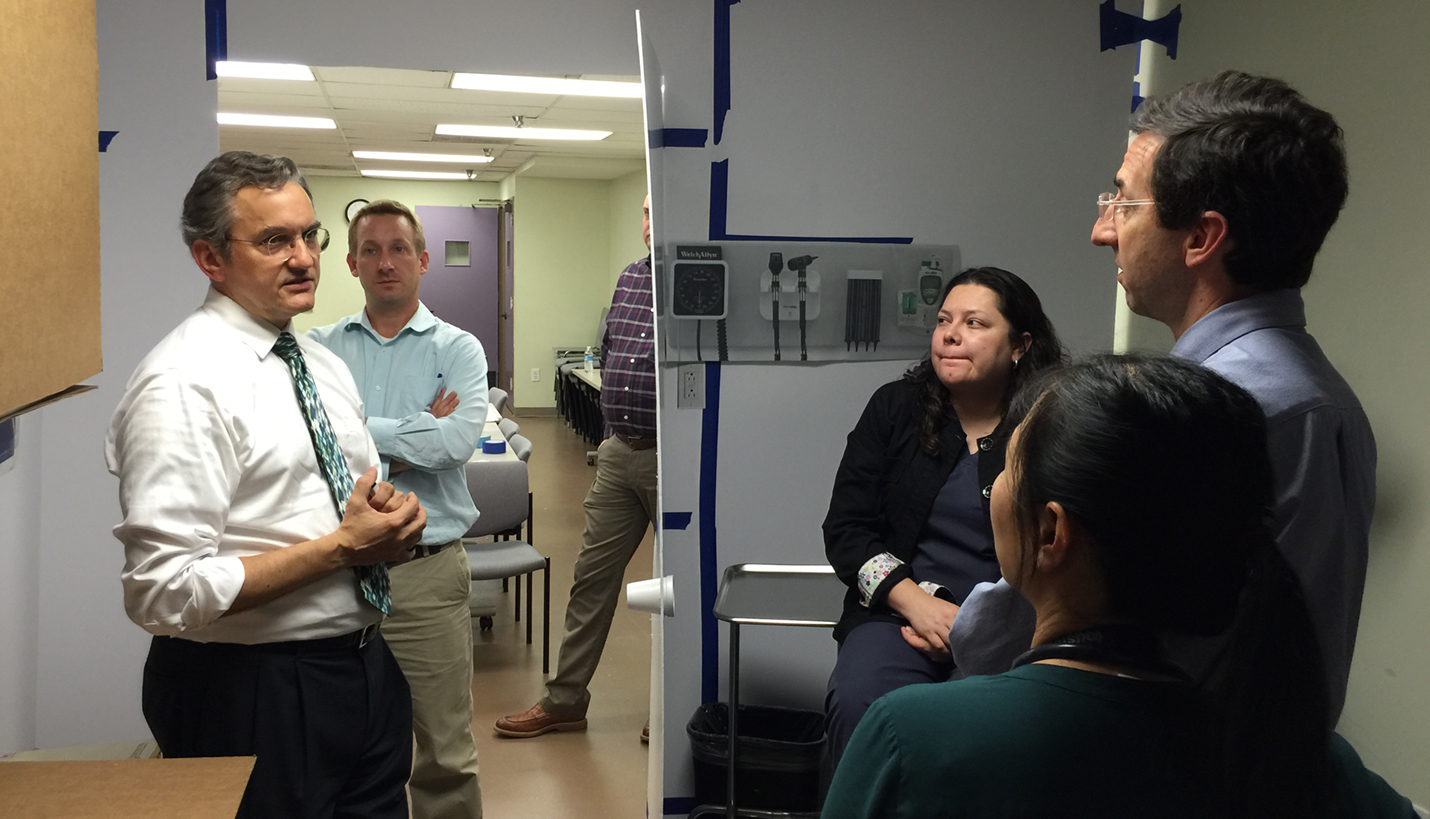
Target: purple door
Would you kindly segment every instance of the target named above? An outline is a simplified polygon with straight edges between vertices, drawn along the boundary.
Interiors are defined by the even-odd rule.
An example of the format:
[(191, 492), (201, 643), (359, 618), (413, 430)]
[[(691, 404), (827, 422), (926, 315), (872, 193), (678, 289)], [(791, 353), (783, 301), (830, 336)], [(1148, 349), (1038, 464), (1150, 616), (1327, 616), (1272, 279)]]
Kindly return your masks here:
[(500, 352), (498, 325), (499, 300), (498, 291), (498, 210), (494, 208), (435, 206), (418, 206), (415, 210), (423, 225), (429, 253), (429, 268), (421, 283), (422, 302), (438, 317), (473, 334), (483, 345), (491, 374), (496, 375)]

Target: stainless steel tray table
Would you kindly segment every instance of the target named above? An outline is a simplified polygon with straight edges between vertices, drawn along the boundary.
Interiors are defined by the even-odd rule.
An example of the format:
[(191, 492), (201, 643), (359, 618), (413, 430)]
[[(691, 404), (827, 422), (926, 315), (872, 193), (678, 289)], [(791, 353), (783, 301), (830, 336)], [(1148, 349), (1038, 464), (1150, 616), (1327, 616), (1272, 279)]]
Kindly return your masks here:
[(725, 569), (713, 611), (716, 618), (729, 623), (729, 704), (727, 766), (727, 797), (725, 806), (701, 805), (691, 812), (690, 819), (723, 813), (731, 819), (741, 815), (752, 817), (792, 816), (789, 812), (748, 809), (739, 810), (736, 803), (736, 790), (739, 682), (739, 635), (741, 625), (763, 625), (809, 627), (832, 627), (837, 623), (847, 589), (830, 566), (823, 564), (736, 564)]

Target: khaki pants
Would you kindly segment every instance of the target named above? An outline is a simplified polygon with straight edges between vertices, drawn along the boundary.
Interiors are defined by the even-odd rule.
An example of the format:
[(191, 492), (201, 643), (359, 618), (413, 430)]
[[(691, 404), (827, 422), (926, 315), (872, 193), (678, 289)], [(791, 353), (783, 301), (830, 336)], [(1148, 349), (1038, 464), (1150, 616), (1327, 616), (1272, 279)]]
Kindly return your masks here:
[(477, 819), (482, 816), (477, 753), (472, 731), (472, 637), (467, 600), (471, 575), (466, 554), (458, 541), (436, 554), (390, 568), (392, 610), (381, 629), (412, 690), (415, 749), (409, 789), (413, 819)]
[(619, 597), (627, 565), (657, 513), (657, 449), (634, 450), (614, 436), (604, 441), (598, 449), (595, 480), (584, 502), (586, 522), (582, 548), (575, 564), (575, 578), (565, 616), (565, 632), (559, 655), (557, 673), (548, 683), (542, 707), (550, 715), (575, 720), (585, 716), (591, 698), (588, 688), (604, 648)]

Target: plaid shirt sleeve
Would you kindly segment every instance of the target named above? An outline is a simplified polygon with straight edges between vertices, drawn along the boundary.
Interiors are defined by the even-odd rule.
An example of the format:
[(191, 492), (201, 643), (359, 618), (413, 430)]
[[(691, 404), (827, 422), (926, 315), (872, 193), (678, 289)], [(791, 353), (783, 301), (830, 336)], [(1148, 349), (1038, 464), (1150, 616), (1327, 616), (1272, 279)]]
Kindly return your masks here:
[(652, 281), (649, 256), (628, 266), (621, 275), (614, 294), (602, 350), (603, 361), (601, 402), (606, 425), (611, 432), (630, 438), (654, 438), (656, 434), (656, 410)]

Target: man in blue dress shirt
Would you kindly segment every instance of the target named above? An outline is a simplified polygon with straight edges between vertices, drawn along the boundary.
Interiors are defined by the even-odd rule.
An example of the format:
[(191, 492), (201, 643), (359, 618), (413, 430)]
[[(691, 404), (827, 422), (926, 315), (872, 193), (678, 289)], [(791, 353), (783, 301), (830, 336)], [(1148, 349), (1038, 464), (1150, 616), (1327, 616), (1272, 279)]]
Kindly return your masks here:
[(422, 227), (410, 209), (394, 201), (377, 200), (360, 209), (349, 224), (347, 264), (366, 292), (366, 309), (335, 324), (310, 331), (310, 335), (344, 360), (352, 371), (366, 409), (367, 426), (394, 486), (421, 496), (428, 511), (427, 527), (413, 561), (391, 571), (392, 612), (381, 629), (411, 686), (416, 750), (409, 784), (414, 819), (463, 819), (482, 816), (476, 747), (471, 731), (472, 648), (468, 599), (471, 571), (460, 540), (479, 516), (467, 488), (463, 467), (475, 450), (487, 413), (487, 364), (481, 344), (474, 336), (435, 317), (419, 298), (419, 283), (429, 264)]
[(1315, 258), (1346, 200), (1349, 181), (1341, 129), (1330, 114), (1313, 106), (1283, 81), (1228, 71), (1143, 103), (1130, 124), (1136, 135), (1116, 176), (1117, 198), (1101, 211), (1092, 233), (1093, 244), (1112, 247), (1130, 310), (1167, 324), (1176, 339), (1172, 355), (1200, 363), (1250, 392), (1268, 415), (1268, 445), (1277, 485), (1272, 532), (1301, 581), (1320, 641), (1333, 724), (1344, 703), (1365, 580), (1375, 489), (1376, 449), (1371, 427), (1356, 396), (1307, 331), (1301, 288), (1308, 282)]
[[(1147, 99), (1131, 118), (1134, 137), (1114, 181), (1117, 191), (1101, 197), (1092, 243), (1112, 248), (1129, 309), (1167, 325), (1176, 340), (1170, 354), (1204, 365), (1250, 392), (1267, 414), (1269, 452), (1277, 484), (1272, 533), (1301, 582), (1320, 643), (1333, 725), (1344, 704), (1366, 574), (1369, 532), (1375, 497), (1376, 447), (1370, 424), (1355, 394), (1308, 333), (1301, 290), (1310, 277), (1314, 260), (1345, 202), (1349, 188), (1342, 131), (1330, 114), (1313, 106), (1283, 81), (1226, 71), (1165, 96)], [(966, 600), (949, 637), (955, 660), (966, 673), (1000, 673), (1027, 646), (1032, 630), (1031, 608), (1004, 582), (980, 585)], [(1204, 651), (1185, 645), (1175, 658), (1195, 665)]]

